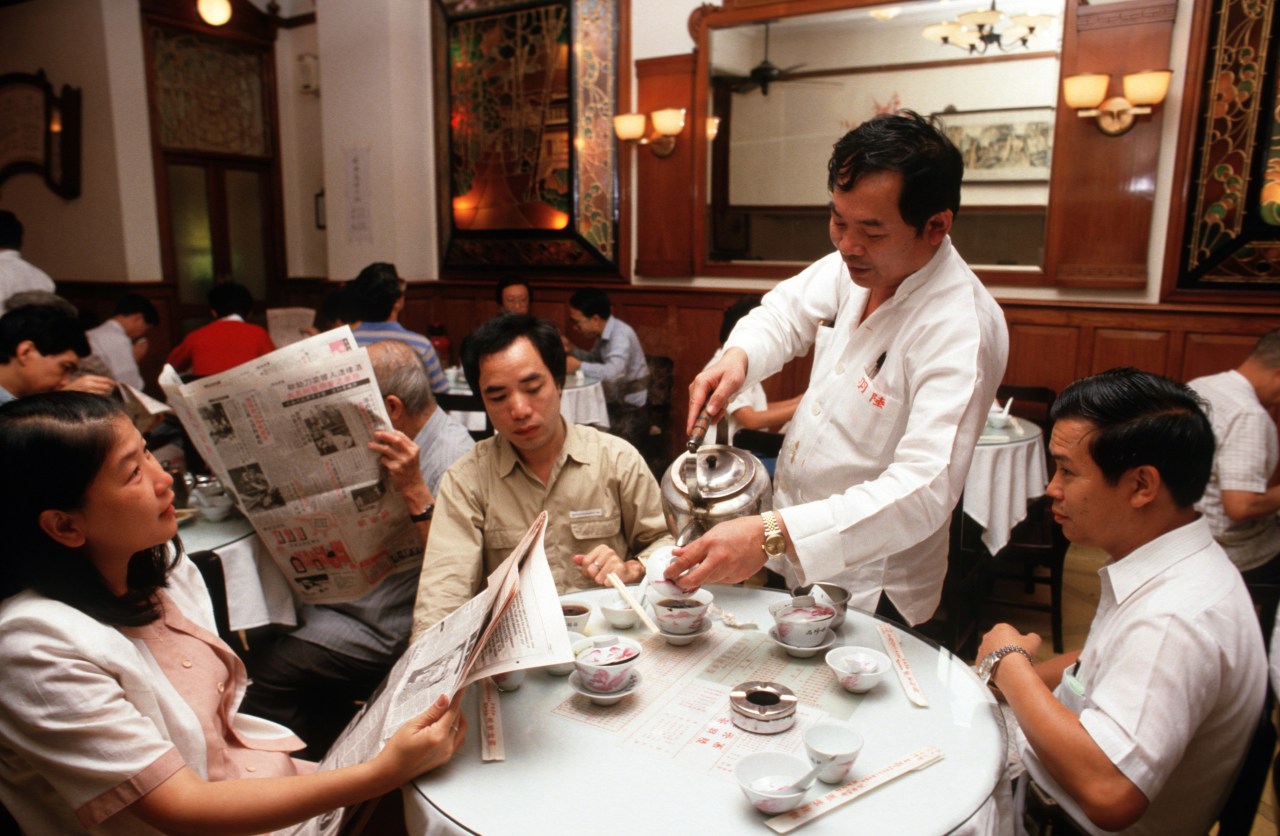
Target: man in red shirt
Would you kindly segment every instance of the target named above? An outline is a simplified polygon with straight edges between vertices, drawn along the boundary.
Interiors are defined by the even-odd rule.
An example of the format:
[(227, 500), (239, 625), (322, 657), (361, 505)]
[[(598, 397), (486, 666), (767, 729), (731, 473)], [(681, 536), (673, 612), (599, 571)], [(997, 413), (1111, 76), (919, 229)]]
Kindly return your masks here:
[(243, 321), (252, 308), (253, 301), (248, 289), (234, 281), (214, 285), (208, 297), (215, 321), (193, 331), (168, 355), (167, 362), (179, 372), (199, 376), (217, 374), (273, 351), (275, 347), (265, 328)]

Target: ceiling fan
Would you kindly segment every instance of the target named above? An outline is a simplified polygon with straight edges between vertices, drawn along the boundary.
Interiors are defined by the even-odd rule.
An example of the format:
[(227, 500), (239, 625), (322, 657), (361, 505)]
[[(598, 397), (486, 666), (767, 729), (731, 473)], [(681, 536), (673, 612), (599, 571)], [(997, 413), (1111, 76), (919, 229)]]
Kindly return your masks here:
[(787, 75), (806, 65), (798, 64), (783, 69), (769, 61), (769, 45), (770, 23), (765, 23), (764, 57), (762, 61), (750, 70), (747, 76), (723, 75), (713, 75), (712, 84), (728, 87), (733, 93), (747, 93), (759, 88), (762, 94), (767, 96), (769, 85), (786, 79)]

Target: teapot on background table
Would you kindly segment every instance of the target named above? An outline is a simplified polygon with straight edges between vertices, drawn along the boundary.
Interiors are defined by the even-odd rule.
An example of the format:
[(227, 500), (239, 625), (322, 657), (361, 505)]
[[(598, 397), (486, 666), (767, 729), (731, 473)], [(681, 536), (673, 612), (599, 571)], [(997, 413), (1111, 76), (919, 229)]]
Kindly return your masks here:
[(710, 420), (705, 412), (698, 417), (685, 452), (672, 463), (664, 474), (661, 485), (663, 511), (669, 529), (679, 546), (687, 545), (718, 523), (743, 516), (758, 514), (772, 509), (772, 489), (769, 475), (762, 462), (749, 452), (729, 445), (702, 445)]

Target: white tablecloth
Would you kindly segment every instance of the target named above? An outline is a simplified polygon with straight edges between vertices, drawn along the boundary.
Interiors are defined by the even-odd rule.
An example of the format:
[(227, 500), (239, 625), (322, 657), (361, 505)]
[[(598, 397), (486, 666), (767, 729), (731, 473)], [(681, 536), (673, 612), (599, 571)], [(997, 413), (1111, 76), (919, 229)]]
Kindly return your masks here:
[[(561, 398), (561, 414), (571, 423), (592, 425), (605, 430), (609, 428), (610, 424), (602, 385), (598, 379), (588, 377), (579, 385), (572, 374), (566, 377), (565, 385)], [(453, 417), (460, 421), (469, 431), (478, 432), (485, 430), (485, 415), (481, 412), (453, 412)], [(456, 394), (471, 394), (471, 390), (464, 386), (451, 386), (450, 392)]]
[(1028, 502), (1044, 494), (1047, 483), (1047, 475), (1043, 436), (1038, 426), (1029, 421), (1015, 419), (1015, 424), (1006, 431), (986, 429), (975, 450), (965, 487), (964, 510), (966, 515), (983, 527), (982, 541), (993, 556), (1008, 543), (1012, 529), (1026, 517)]
[(236, 514), (227, 520), (213, 523), (200, 519), (183, 526), (179, 532), (187, 552), (211, 550), (220, 558), (226, 586), (229, 628), (233, 630), (245, 630), (270, 624), (297, 626), (296, 608), (287, 582), (247, 520)]

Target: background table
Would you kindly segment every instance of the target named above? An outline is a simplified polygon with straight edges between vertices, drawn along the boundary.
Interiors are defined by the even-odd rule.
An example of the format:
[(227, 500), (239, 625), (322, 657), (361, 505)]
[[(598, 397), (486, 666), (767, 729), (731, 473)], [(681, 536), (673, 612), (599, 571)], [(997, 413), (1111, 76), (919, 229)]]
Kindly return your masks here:
[(226, 587), (228, 626), (232, 631), (247, 630), (272, 624), (290, 626), (297, 626), (296, 609), (288, 583), (249, 522), (237, 511), (221, 522), (210, 522), (200, 517), (179, 526), (178, 533), (188, 554), (203, 551), (211, 551), (217, 554), (221, 564)]
[[(603, 387), (599, 379), (584, 375), (580, 382), (574, 374), (567, 374), (561, 397), (561, 413), (569, 423), (588, 424), (606, 430), (610, 427)], [(479, 432), (485, 430), (485, 415), (479, 412), (455, 412), (451, 414), (470, 431)], [(450, 384), (450, 393), (469, 395), (473, 392), (466, 383)]]
[[(488, 764), (480, 761), (477, 685), (470, 688), (463, 704), (470, 726), (466, 741), (451, 762), (403, 789), (409, 833), (429, 832), (526, 833), (607, 832), (611, 834), (696, 833), (771, 833), (733, 780), (730, 760), (749, 750), (797, 749), (799, 730), (773, 736), (748, 734), (727, 723), (729, 688), (753, 678), (781, 682), (797, 692), (807, 723), (820, 711), (855, 724), (866, 740), (852, 774), (855, 779), (930, 745), (941, 747), (945, 759), (919, 772), (903, 776), (802, 827), (802, 834), (885, 833), (932, 836), (950, 831), (970, 817), (993, 792), (1005, 762), (1005, 726), (992, 696), (965, 663), (904, 630), (896, 631), (930, 706), (923, 709), (909, 703), (894, 672), (864, 696), (847, 693), (837, 684), (820, 654), (806, 660), (789, 657), (759, 630), (734, 630), (715, 620), (711, 632), (688, 647), (672, 647), (642, 627), (618, 632), (644, 642), (645, 655), (638, 667), (643, 678), (636, 694), (611, 707), (598, 707), (575, 693), (566, 678), (533, 669), (519, 690), (499, 695), (507, 760)], [(773, 590), (712, 586), (716, 602), (735, 615), (770, 627), (767, 606), (785, 596)], [(838, 643), (881, 648), (874, 616), (851, 609)], [(597, 606), (614, 592), (597, 590), (563, 597), (595, 604), (587, 634), (612, 633)], [(818, 782), (805, 798), (815, 799), (833, 787)], [(699, 665), (692, 662), (709, 645), (716, 651)], [(723, 745), (743, 746), (725, 755)]]
[(964, 513), (984, 528), (981, 540), (992, 555), (996, 554), (1008, 543), (1012, 529), (1026, 517), (1028, 502), (1044, 494), (1047, 484), (1047, 473), (1043, 437), (1038, 425), (1023, 419), (1016, 419), (1008, 430), (985, 429), (975, 450), (965, 485)]

